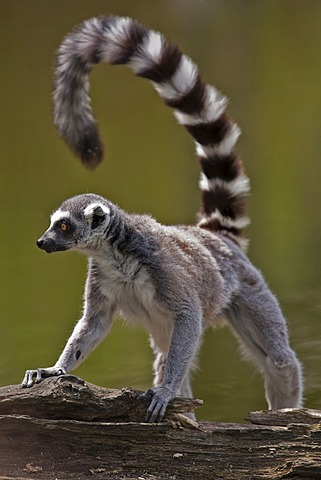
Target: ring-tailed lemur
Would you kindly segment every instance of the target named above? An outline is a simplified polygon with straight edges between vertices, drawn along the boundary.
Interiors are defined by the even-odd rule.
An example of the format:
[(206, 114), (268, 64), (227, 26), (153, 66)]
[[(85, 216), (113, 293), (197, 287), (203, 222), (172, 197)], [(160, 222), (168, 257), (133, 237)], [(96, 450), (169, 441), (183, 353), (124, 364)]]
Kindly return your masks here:
[(110, 329), (115, 314), (119, 312), (130, 322), (143, 324), (149, 333), (156, 357), (154, 386), (144, 394), (151, 400), (146, 416), (148, 421), (162, 420), (168, 402), (177, 395), (192, 396), (188, 374), (197, 354), (204, 329), (225, 319), (246, 351), (250, 354), (264, 376), (266, 397), (270, 409), (301, 406), (302, 393), (301, 366), (289, 345), (286, 324), (277, 301), (258, 272), (243, 252), (245, 245), (241, 232), (248, 223), (245, 213), (245, 199), (249, 189), (249, 182), (240, 159), (233, 149), (241, 131), (225, 112), (227, 100), (216, 89), (202, 82), (196, 65), (175, 46), (167, 42), (160, 33), (148, 29), (130, 18), (102, 17), (86, 21), (65, 38), (59, 50), (55, 72), (54, 121), (59, 131), (86, 166), (93, 167), (102, 159), (102, 149), (90, 103), (88, 76), (94, 65), (102, 60), (112, 64), (127, 64), (136, 75), (149, 79), (165, 103), (173, 108), (177, 119), (193, 137), (202, 170), (200, 185), (202, 201), (198, 226), (163, 226), (149, 216), (128, 214), (108, 200), (93, 194), (80, 195), (67, 200), (52, 214), (50, 227), (36, 244), (47, 253), (73, 249), (90, 257), (85, 293), (84, 312), (54, 367), (26, 371), (22, 386), (28, 387), (48, 376), (65, 374), (79, 365), (106, 335)]

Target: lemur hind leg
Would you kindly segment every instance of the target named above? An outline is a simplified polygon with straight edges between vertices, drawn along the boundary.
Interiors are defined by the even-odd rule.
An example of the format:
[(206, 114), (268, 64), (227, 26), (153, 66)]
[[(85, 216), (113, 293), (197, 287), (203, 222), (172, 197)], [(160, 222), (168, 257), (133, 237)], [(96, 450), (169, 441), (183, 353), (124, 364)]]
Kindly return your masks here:
[(264, 376), (265, 394), (269, 409), (273, 410), (283, 408), (294, 408), (302, 406), (302, 380), (301, 365), (289, 344), (286, 324), (277, 302), (273, 295), (266, 288), (265, 292), (258, 291), (244, 298), (237, 299), (230, 311), (227, 320), (242, 345), (257, 365)]
[(166, 364), (167, 355), (154, 349), (155, 356), (155, 360), (153, 366), (154, 375), (153, 386), (159, 386), (162, 382), (164, 377), (164, 373)]

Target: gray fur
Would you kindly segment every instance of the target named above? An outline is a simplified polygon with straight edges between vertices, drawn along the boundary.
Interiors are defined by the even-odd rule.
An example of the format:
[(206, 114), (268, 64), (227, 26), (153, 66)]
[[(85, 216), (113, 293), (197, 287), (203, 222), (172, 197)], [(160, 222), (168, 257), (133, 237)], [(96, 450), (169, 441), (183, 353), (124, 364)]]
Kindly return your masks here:
[(224, 112), (226, 101), (215, 89), (202, 83), (195, 65), (175, 47), (170, 46), (157, 32), (150, 31), (130, 19), (105, 17), (87, 21), (65, 39), (59, 51), (56, 73), (55, 104), (55, 121), (60, 132), (88, 166), (93, 166), (100, 160), (102, 152), (88, 94), (88, 74), (93, 65), (102, 58), (111, 63), (128, 63), (137, 75), (149, 78), (166, 103), (175, 109), (178, 120), (194, 138), (202, 169), (200, 186), (203, 198), (198, 226), (163, 226), (148, 215), (130, 215), (109, 201), (95, 194), (80, 195), (65, 201), (52, 216), (50, 226), (36, 244), (47, 252), (74, 250), (85, 254), (89, 259), (83, 313), (55, 366), (49, 368), (26, 371), (22, 386), (28, 387), (48, 376), (65, 374), (79, 365), (108, 333), (117, 313), (130, 323), (143, 325), (149, 333), (155, 354), (153, 386), (143, 395), (151, 399), (146, 420), (153, 422), (163, 418), (168, 403), (176, 394), (191, 397), (190, 376), (206, 328), (219, 325), (224, 319), (264, 376), (266, 398), (270, 409), (302, 406), (301, 366), (289, 344), (286, 323), (276, 299), (262, 277), (243, 252), (244, 242), (241, 234), (248, 221), (245, 215), (245, 199), (249, 186), (241, 160), (233, 151), (239, 132), (238, 128)]
[[(110, 202), (98, 196), (85, 194), (71, 198), (63, 203), (57, 212), (67, 212), (66, 219), (63, 213), (54, 214), (59, 220), (48, 229), (38, 242), (40, 247), (51, 252), (55, 250), (76, 250), (84, 253), (90, 258), (86, 285), (84, 312), (57, 363), (49, 369), (27, 371), (22, 386), (30, 386), (43, 377), (72, 371), (97, 345), (109, 331), (115, 314), (119, 313), (130, 323), (142, 323), (151, 335), (156, 357), (154, 386), (145, 393), (152, 398), (147, 415), (148, 421), (155, 421), (163, 417), (168, 401), (178, 394), (192, 395), (188, 375), (198, 350), (204, 330), (210, 326), (215, 326), (224, 317), (260, 369), (265, 379), (266, 396), (269, 408), (300, 407), (302, 394), (300, 365), (289, 345), (286, 325), (276, 299), (270, 292), (261, 275), (232, 240), (195, 227), (170, 227), (159, 224), (151, 217), (144, 215), (129, 215)], [(109, 212), (98, 225), (94, 214), (88, 219), (84, 213), (97, 208), (97, 204)], [(65, 219), (72, 233), (61, 231), (60, 223)]]

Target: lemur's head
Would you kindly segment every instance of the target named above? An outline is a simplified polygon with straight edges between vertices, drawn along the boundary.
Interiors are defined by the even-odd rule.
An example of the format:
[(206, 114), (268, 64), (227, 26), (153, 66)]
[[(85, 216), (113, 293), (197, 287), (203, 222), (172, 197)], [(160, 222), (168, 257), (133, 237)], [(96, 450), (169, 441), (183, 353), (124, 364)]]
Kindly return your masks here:
[(37, 242), (37, 246), (49, 253), (73, 249), (82, 250), (88, 250), (95, 249), (99, 240), (107, 231), (110, 220), (110, 210), (109, 203), (103, 198), (97, 195), (91, 194), (83, 194), (71, 198), (63, 202), (59, 208), (52, 214), (50, 225), (48, 229)]

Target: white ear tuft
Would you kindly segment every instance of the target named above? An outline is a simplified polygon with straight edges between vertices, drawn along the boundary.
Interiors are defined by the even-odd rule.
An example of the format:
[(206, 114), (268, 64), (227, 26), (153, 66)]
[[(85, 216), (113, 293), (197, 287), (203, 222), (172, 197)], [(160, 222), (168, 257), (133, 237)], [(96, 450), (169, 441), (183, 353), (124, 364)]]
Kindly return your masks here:
[(100, 203), (92, 203), (85, 208), (83, 213), (87, 219), (89, 219), (93, 217), (93, 215), (97, 215), (102, 216), (108, 215), (109, 217), (110, 211), (109, 207)]
[(99, 203), (92, 203), (85, 208), (83, 213), (86, 219), (93, 229), (97, 228), (99, 226), (103, 223), (109, 223), (110, 215), (110, 211), (109, 207), (103, 204)]

